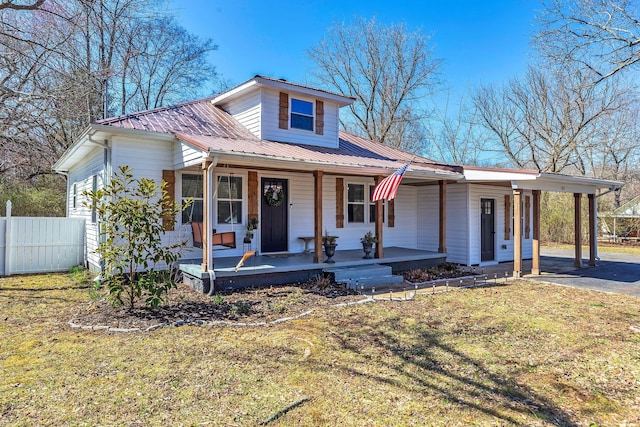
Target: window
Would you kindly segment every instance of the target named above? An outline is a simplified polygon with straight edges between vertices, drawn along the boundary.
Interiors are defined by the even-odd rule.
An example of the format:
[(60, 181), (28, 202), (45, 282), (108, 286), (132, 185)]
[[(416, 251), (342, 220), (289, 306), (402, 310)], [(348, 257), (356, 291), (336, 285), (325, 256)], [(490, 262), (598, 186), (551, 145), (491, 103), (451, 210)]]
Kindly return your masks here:
[(291, 98), (291, 128), (301, 129), (306, 130), (313, 131), (313, 103), (308, 101), (298, 100), (300, 99)]
[(348, 223), (364, 223), (365, 219), (364, 217), (365, 213), (365, 188), (364, 184), (348, 184)]
[(217, 203), (217, 224), (235, 224), (240, 223), (243, 211), (242, 201), (243, 197), (242, 190), (242, 177), (232, 176), (218, 176)]
[[(371, 201), (373, 197), (373, 193), (375, 188), (375, 185), (370, 185), (369, 188), (369, 222), (371, 223), (375, 223), (376, 213), (376, 202)], [(385, 220), (385, 203), (383, 200), (382, 208), (382, 212), (383, 224)]]
[(192, 198), (192, 204), (182, 212), (182, 223), (185, 224), (191, 222), (203, 222), (203, 176), (199, 174), (183, 174), (181, 188), (182, 200), (183, 204), (188, 198)]
[(75, 183), (73, 184), (72, 197), (72, 208), (75, 209), (77, 208), (77, 183)]
[[(91, 222), (96, 224), (97, 220), (97, 216), (96, 205), (95, 200), (93, 203), (92, 201), (91, 214)], [(92, 192), (96, 192), (98, 188), (97, 180), (98, 176), (93, 174), (92, 179)]]

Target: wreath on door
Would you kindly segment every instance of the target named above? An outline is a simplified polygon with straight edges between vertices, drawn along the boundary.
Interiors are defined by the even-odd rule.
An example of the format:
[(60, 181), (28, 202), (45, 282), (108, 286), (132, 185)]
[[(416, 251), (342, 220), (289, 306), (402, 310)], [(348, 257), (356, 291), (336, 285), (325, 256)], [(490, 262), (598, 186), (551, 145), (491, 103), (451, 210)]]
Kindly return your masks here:
[(264, 195), (266, 199), (267, 204), (274, 207), (279, 207), (283, 203), (284, 199), (284, 192), (279, 188), (274, 186), (270, 186), (266, 191)]

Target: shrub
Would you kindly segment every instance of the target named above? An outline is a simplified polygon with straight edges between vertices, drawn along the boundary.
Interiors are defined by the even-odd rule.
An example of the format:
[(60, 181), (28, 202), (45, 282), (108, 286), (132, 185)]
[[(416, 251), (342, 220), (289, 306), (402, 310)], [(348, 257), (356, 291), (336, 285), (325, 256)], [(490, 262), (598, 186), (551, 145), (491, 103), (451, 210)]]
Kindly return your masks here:
[(155, 308), (167, 298), (168, 291), (176, 285), (173, 264), (178, 260), (180, 250), (185, 246), (186, 241), (170, 244), (164, 244), (161, 239), (164, 234), (163, 219), (172, 227), (175, 223), (175, 218), (189, 204), (181, 205), (172, 202), (166, 190), (166, 183), (162, 182), (161, 186), (156, 185), (152, 179), (143, 178), (134, 180), (131, 167), (122, 166), (114, 175), (110, 182), (101, 190), (85, 192), (89, 199), (85, 206), (94, 207), (100, 218), (100, 241), (96, 251), (104, 262), (104, 266), (100, 286), (106, 287), (107, 299), (115, 306), (127, 305), (131, 309), (138, 299), (143, 298), (146, 305)]

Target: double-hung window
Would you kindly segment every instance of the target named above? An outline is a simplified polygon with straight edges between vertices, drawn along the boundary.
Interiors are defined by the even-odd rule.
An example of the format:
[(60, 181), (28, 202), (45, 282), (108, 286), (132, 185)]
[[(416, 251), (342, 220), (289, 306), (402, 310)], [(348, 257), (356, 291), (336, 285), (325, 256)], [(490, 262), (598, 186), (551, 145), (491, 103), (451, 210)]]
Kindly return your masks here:
[(242, 177), (230, 175), (219, 176), (218, 180), (217, 201), (217, 224), (236, 224), (241, 223), (243, 208), (243, 192)]
[(185, 224), (191, 222), (203, 222), (203, 176), (200, 174), (182, 174), (182, 200), (183, 204), (187, 199), (192, 199), (192, 204), (182, 212), (182, 223)]
[(348, 215), (347, 215), (349, 223), (365, 223), (365, 184), (348, 184), (348, 198), (347, 205)]
[(314, 130), (313, 125), (314, 120), (313, 103), (308, 101), (292, 98), (291, 101), (291, 128), (313, 131)]

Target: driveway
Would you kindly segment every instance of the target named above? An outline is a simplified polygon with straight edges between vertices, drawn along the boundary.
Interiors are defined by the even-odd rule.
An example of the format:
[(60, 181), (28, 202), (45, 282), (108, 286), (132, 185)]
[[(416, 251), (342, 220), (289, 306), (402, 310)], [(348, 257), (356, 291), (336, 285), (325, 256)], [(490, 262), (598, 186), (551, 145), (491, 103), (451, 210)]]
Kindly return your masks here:
[(640, 255), (623, 254), (604, 252), (599, 252), (600, 260), (596, 267), (588, 266), (588, 260), (584, 259), (582, 268), (572, 267), (574, 254), (572, 250), (546, 249), (542, 247), (540, 264), (543, 272), (541, 276), (535, 276), (527, 275), (528, 278), (537, 279), (556, 284), (574, 287), (635, 296), (640, 296)]

